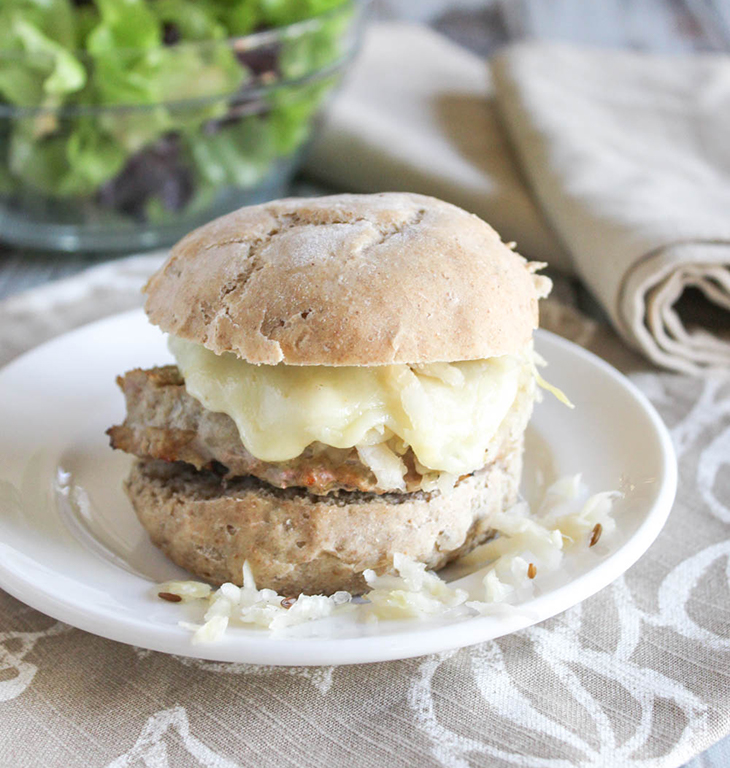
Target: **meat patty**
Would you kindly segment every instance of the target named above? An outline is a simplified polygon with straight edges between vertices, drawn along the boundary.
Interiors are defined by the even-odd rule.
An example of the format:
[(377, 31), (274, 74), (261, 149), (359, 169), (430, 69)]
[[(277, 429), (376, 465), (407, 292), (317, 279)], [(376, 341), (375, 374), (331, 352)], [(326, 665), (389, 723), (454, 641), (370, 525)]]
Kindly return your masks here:
[[(234, 421), (226, 414), (208, 411), (184, 389), (184, 380), (177, 367), (172, 365), (145, 370), (135, 369), (116, 379), (125, 396), (128, 415), (123, 424), (107, 430), (112, 447), (140, 457), (186, 462), (200, 469), (217, 469), (227, 476), (253, 475), (279, 488), (304, 487), (314, 494), (323, 495), (338, 490), (384, 493), (389, 490), (379, 488), (374, 473), (360, 461), (356, 449), (336, 449), (320, 444), (311, 445), (295, 459), (282, 462), (266, 462), (256, 458), (242, 444)], [(409, 470), (406, 479), (407, 490), (419, 490), (421, 477), (413, 468), (413, 455), (410, 451), (403, 458)]]
[[(393, 492), (392, 488), (381, 488), (372, 470), (360, 461), (356, 448), (338, 449), (318, 443), (308, 446), (302, 454), (288, 461), (268, 462), (256, 458), (242, 444), (236, 424), (228, 415), (207, 410), (186, 391), (183, 378), (177, 367), (172, 365), (145, 370), (135, 369), (116, 379), (126, 398), (127, 414), (124, 424), (107, 429), (113, 447), (146, 459), (160, 459), (171, 462), (182, 461), (201, 469), (212, 470), (226, 477), (254, 476), (278, 488), (302, 487), (316, 495), (325, 495), (338, 491), (360, 491), (379, 494)], [(485, 455), (485, 464), (498, 460), (522, 443), (522, 436), (532, 409), (535, 388), (532, 375), (525, 374), (518, 396)], [(423, 476), (417, 471), (414, 452), (410, 448), (402, 457), (407, 470), (404, 480), (407, 493), (422, 490)]]

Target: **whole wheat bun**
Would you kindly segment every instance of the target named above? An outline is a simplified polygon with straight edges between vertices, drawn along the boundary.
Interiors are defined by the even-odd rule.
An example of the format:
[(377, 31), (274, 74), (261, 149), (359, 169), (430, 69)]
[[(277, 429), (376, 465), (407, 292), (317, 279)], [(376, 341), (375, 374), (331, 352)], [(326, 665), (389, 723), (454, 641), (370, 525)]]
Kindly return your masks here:
[(143, 459), (134, 466), (125, 487), (139, 519), (153, 542), (174, 562), (198, 577), (218, 585), (229, 580), (241, 586), (243, 561), (248, 560), (260, 588), (271, 588), (284, 595), (331, 594), (342, 589), (358, 595), (366, 589), (362, 571), (370, 568), (380, 573), (391, 572), (394, 553), (403, 553), (436, 570), (493, 535), (490, 519), (516, 501), (521, 467), (522, 439), (498, 461), (463, 479), (449, 494), (431, 493), (373, 495), (355, 492), (329, 496), (314, 496), (301, 489), (278, 489), (248, 476), (225, 482), (211, 472), (199, 472), (185, 464)]
[(527, 344), (538, 321), (537, 300), (549, 291), (549, 280), (534, 275), (535, 267), (507, 247), (487, 223), (453, 205), (420, 194), (384, 193), (373, 195), (342, 195), (309, 199), (287, 199), (241, 209), (193, 231), (174, 247), (169, 259), (147, 284), (146, 310), (151, 321), (164, 331), (201, 344), (216, 353), (231, 352), (254, 364), (327, 365), (367, 365), (468, 360), (513, 353)]

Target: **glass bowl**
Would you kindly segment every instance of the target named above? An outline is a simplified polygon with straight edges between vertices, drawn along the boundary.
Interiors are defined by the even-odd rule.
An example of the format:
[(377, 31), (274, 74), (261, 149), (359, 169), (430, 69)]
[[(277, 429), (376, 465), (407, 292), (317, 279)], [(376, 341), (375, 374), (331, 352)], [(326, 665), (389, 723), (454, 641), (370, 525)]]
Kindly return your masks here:
[(0, 51), (0, 78), (5, 73), (5, 87), (14, 87), (13, 68), (17, 63), (19, 97), (14, 104), (0, 103), (0, 238), (15, 245), (52, 250), (136, 250), (168, 245), (202, 223), (234, 209), (284, 195), (327, 102), (358, 49), (368, 0), (349, 0), (329, 12), (289, 25), (236, 38), (170, 45), (145, 50), (124, 48), (98, 58), (87, 52), (72, 55), (73, 61), (62, 61), (56, 52), (33, 52), (33, 66), (65, 82), (84, 79), (76, 97), (54, 108), (52, 87), (37, 94), (20, 78), (29, 64), (28, 53)]

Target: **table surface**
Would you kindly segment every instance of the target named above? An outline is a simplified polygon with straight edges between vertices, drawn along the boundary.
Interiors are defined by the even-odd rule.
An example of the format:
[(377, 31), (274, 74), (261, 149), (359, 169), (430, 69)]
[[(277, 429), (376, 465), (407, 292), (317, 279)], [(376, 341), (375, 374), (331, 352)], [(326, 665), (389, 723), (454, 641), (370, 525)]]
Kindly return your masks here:
[[(485, 57), (514, 40), (539, 39), (597, 46), (620, 47), (670, 55), (678, 55), (696, 52), (723, 53), (730, 51), (730, 2), (723, 0), (551, 0), (422, 0), (418, 4), (408, 0), (374, 0), (374, 13), (377, 18), (406, 20), (428, 24), (460, 44)], [(88, 267), (126, 254), (87, 253), (83, 254), (47, 253), (23, 250), (0, 244), (0, 299), (75, 273)], [(688, 768), (719, 768), (730, 765), (730, 737), (687, 764)], [(292, 194), (324, 193), (328, 191), (311, 185), (304, 179), (297, 179), (293, 185)]]

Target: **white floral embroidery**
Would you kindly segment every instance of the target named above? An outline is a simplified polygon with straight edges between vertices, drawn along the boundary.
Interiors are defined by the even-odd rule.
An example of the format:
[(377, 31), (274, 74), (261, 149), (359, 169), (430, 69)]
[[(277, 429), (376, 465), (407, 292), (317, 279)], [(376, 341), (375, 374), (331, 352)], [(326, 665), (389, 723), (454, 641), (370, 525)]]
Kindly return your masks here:
[(167, 739), (176, 739), (201, 768), (241, 768), (239, 764), (227, 759), (213, 751), (191, 733), (187, 713), (183, 707), (177, 706), (160, 712), (149, 718), (136, 742), (131, 749), (108, 764), (107, 768), (161, 768), (170, 768), (167, 751)]
[(20, 631), (14, 631), (0, 632), (0, 701), (8, 701), (21, 695), (30, 685), (38, 670), (36, 665), (25, 661), (25, 657), (33, 650), (37, 642), (41, 639), (51, 637), (70, 632), (74, 628), (57, 621), (45, 630), (24, 632)]
[[(566, 693), (571, 696), (576, 706), (582, 707), (597, 736), (600, 745), (596, 748), (590, 741), (539, 710), (521, 690), (507, 668), (503, 651), (496, 640), (485, 643), (469, 651), (475, 683), (485, 703), (500, 723), (511, 723), (516, 730), (529, 730), (531, 737), (546, 738), (565, 745), (580, 755), (580, 768), (607, 768), (624, 765), (647, 768), (669, 764), (672, 754), (683, 755), (688, 742), (706, 727), (708, 711), (706, 705), (694, 694), (678, 682), (630, 659), (640, 638), (640, 611), (630, 610), (621, 613), (621, 639), (613, 652), (582, 646), (579, 635), (582, 611), (579, 605), (549, 627), (535, 626), (524, 631), (523, 636), (530, 640), (536, 659), (549, 666)], [(430, 738), (433, 754), (440, 764), (449, 768), (470, 768), (470, 754), (498, 758), (506, 764), (544, 768), (569, 765), (565, 760), (534, 754), (520, 754), (487, 741), (464, 737), (449, 729), (439, 718), (432, 689), (432, 680), (440, 665), (454, 654), (442, 654), (426, 658), (419, 668), (419, 674), (410, 691), (409, 703), (414, 711), (416, 724)], [(623, 687), (628, 698), (633, 698), (642, 712), (632, 735), (621, 742), (610, 718), (576, 672), (581, 667), (592, 674), (602, 676)], [(653, 735), (655, 703), (659, 698), (672, 700), (686, 715), (686, 724), (678, 740), (672, 746), (671, 755), (637, 760), (635, 753), (650, 742)]]
[(205, 671), (221, 674), (247, 675), (258, 677), (281, 675), (304, 679), (323, 695), (331, 689), (335, 666), (321, 667), (285, 667), (269, 665), (260, 665), (240, 663), (225, 663), (182, 657), (175, 657), (180, 662), (187, 666), (194, 666)]

